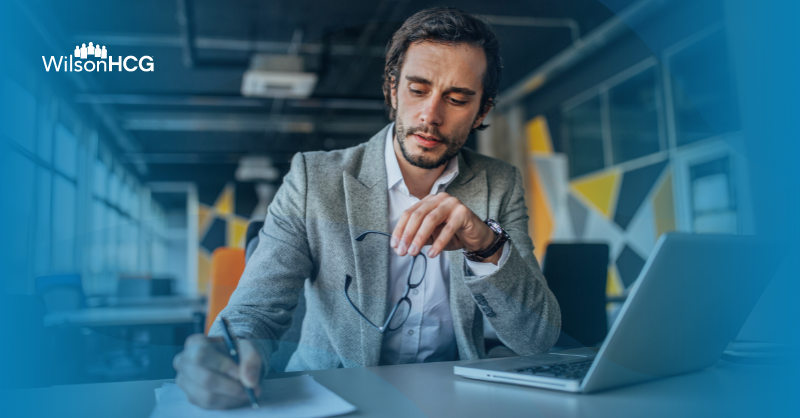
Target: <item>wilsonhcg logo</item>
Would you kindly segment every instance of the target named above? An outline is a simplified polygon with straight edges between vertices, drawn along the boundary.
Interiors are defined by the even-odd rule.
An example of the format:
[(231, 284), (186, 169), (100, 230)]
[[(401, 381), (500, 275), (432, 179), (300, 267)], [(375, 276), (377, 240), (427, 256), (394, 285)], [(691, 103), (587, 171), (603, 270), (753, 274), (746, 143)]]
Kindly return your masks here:
[(73, 54), (69, 56), (50, 57), (49, 62), (44, 55), (42, 57), (45, 69), (48, 72), (52, 69), (57, 72), (61, 71), (68, 72), (108, 72), (116, 70), (121, 72), (123, 69), (128, 72), (140, 70), (144, 72), (150, 72), (154, 71), (154, 63), (152, 57), (146, 55), (139, 58), (132, 56), (128, 56), (124, 58), (118, 56), (115, 62), (114, 57), (109, 54), (105, 46), (95, 45), (90, 41), (88, 46), (84, 43), (80, 47), (76, 46)]

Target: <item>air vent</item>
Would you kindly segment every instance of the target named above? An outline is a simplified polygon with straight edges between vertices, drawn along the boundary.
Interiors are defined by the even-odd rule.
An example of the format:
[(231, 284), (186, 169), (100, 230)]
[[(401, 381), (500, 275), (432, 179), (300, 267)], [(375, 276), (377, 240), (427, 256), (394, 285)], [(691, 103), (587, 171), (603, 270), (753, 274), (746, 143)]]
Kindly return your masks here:
[(244, 96), (251, 97), (296, 98), (306, 98), (310, 96), (317, 81), (317, 75), (313, 73), (303, 72), (303, 61), (302, 57), (291, 55), (256, 54), (252, 57), (250, 68), (244, 74), (241, 91)]

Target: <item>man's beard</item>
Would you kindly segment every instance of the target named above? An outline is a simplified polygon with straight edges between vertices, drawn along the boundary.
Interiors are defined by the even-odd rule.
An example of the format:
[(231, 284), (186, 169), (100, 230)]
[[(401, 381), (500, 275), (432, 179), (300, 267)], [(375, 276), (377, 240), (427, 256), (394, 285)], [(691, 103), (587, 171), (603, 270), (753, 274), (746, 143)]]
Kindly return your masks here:
[[(463, 135), (449, 136), (445, 136), (440, 133), (437, 127), (428, 125), (423, 125), (406, 128), (402, 124), (399, 112), (395, 120), (395, 133), (403, 156), (408, 163), (416, 167), (424, 169), (435, 169), (445, 164), (451, 159), (456, 156), (465, 142), (470, 130), (467, 130)], [(436, 136), (436, 138), (446, 146), (445, 152), (438, 159), (432, 160), (427, 158), (423, 155), (412, 155), (408, 150), (406, 144), (406, 137), (417, 133), (423, 133)]]

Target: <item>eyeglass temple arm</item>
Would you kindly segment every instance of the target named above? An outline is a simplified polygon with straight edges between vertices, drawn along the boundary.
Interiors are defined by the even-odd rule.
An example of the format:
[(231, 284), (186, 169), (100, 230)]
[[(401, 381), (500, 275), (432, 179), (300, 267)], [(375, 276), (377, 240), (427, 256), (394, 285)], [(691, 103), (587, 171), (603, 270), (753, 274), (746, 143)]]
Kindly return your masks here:
[(346, 275), (345, 289), (344, 291), (346, 298), (352, 307), (366, 322), (372, 326), (377, 330), (382, 333), (386, 327), (379, 327), (370, 321), (357, 307), (352, 301), (349, 296), (348, 291), (350, 285), (352, 281), (352, 277), (350, 275)]
[(360, 242), (361, 241), (369, 234), (378, 234), (390, 237), (393, 235), (384, 232), (378, 231), (365, 231), (356, 237), (355, 240)]

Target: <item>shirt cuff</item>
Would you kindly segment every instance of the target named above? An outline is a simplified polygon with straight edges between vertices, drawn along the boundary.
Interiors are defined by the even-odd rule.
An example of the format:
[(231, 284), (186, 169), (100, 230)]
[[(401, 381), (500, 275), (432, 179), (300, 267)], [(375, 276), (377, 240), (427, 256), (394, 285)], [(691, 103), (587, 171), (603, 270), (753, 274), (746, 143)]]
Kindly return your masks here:
[(467, 267), (477, 276), (484, 276), (489, 275), (497, 271), (504, 263), (508, 256), (509, 252), (509, 246), (510, 241), (506, 241), (503, 246), (502, 249), (503, 252), (497, 264), (473, 261), (466, 259)]

